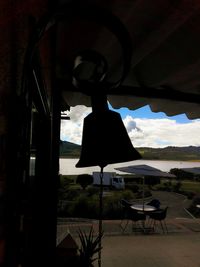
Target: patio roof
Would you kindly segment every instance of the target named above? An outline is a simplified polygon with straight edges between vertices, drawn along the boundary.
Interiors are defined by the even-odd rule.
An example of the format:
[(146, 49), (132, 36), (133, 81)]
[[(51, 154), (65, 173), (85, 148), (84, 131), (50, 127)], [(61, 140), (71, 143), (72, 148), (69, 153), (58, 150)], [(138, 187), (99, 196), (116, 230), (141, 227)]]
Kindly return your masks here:
[[(109, 103), (115, 108), (126, 107), (133, 110), (149, 104), (152, 111), (157, 112), (161, 111), (170, 116), (178, 114), (184, 113), (191, 119), (200, 118), (200, 77), (199, 73), (200, 69), (200, 2), (197, 0), (187, 1), (183, 0), (174, 2), (167, 0), (154, 0), (144, 1), (139, 0), (123, 2), (118, 0), (104, 1), (96, 1), (91, 2), (98, 7), (102, 7), (111, 12), (123, 23), (130, 35), (133, 49), (130, 70), (122, 85), (118, 88), (112, 88), (107, 91)], [(63, 97), (67, 103), (71, 106), (82, 104), (90, 106), (90, 98), (71, 85), (69, 85), (69, 76), (72, 66), (73, 59), (77, 52), (86, 48), (90, 48), (99, 52), (105, 57), (109, 64), (108, 79), (110, 81), (116, 80), (120, 74), (122, 62), (122, 58), (120, 45), (115, 36), (104, 26), (90, 21), (78, 15), (77, 15), (68, 23), (59, 22), (57, 29), (57, 36), (55, 44), (56, 45), (57, 83), (62, 92)], [(84, 13), (91, 1), (84, 1), (82, 14)], [(71, 1), (61, 1), (68, 3)], [(77, 0), (77, 8), (79, 3)]]

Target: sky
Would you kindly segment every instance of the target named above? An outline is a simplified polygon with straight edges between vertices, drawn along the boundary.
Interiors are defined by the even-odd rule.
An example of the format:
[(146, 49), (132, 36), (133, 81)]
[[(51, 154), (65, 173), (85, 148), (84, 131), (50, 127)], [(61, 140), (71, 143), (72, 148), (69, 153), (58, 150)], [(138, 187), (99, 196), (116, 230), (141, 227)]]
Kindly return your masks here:
[[(200, 119), (193, 120), (189, 120), (185, 114), (174, 116), (168, 117), (162, 112), (152, 112), (149, 106), (146, 106), (136, 110), (130, 110), (126, 108), (123, 108), (115, 110), (109, 106), (110, 109), (120, 113), (124, 124), (134, 147), (145, 147), (162, 148), (168, 146), (176, 146), (180, 147), (185, 146), (200, 146)], [(82, 136), (83, 122), (84, 118), (91, 112), (91, 108), (83, 106), (78, 106), (72, 107), (69, 113), (70, 120), (65, 120), (61, 121), (61, 140), (68, 141), (77, 144), (81, 144)]]

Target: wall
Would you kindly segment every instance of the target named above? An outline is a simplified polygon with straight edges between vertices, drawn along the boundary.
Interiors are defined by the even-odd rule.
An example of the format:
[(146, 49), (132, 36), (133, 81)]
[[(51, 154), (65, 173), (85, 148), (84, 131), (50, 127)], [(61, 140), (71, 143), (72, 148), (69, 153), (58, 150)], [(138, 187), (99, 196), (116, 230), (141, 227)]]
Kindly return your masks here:
[(46, 13), (48, 8), (48, 1), (32, 0), (2, 0), (0, 4), (0, 26), (1, 30), (0, 39), (0, 267), (6, 260), (7, 266), (17, 266), (19, 262), (19, 241), (20, 222), (21, 202), (21, 181), (23, 177), (18, 177), (17, 172), (18, 167), (16, 162), (20, 152), (20, 146), (18, 142), (19, 134), (19, 127), (22, 120), (19, 116), (22, 107), (20, 101), (21, 85), (25, 53), (33, 23), (33, 20), (36, 20)]

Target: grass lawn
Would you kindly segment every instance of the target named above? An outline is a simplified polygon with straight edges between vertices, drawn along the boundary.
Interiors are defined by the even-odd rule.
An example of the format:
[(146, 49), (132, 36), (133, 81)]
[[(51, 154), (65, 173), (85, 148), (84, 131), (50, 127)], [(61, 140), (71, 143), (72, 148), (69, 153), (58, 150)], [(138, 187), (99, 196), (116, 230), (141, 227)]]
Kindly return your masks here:
[[(190, 192), (188, 193), (192, 192), (196, 194), (200, 193), (200, 182), (198, 181), (186, 180), (182, 180), (181, 183), (181, 185), (179, 189), (181, 191)], [(176, 186), (177, 182), (176, 180), (171, 180), (171, 181), (164, 179), (162, 179), (160, 184), (156, 185), (155, 188), (162, 190), (162, 188), (168, 188), (172, 190), (175, 186)]]
[(182, 184), (181, 189), (185, 191), (190, 191), (191, 193), (191, 191), (196, 193), (200, 193), (200, 182), (192, 181), (183, 181)]

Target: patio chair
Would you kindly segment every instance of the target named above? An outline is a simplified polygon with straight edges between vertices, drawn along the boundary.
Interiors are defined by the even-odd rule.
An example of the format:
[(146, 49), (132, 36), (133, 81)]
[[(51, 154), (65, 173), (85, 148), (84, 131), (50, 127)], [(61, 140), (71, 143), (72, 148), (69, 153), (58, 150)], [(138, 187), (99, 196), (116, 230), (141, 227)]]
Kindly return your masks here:
[[(138, 222), (142, 221), (143, 223), (142, 227), (143, 228), (139, 227), (140, 231), (142, 229), (144, 229), (144, 222), (146, 219), (146, 215), (143, 213), (137, 211), (131, 208), (132, 203), (122, 200), (121, 199), (121, 204), (123, 209), (123, 213), (122, 216), (123, 216), (121, 221), (120, 226), (122, 229), (124, 233), (130, 221), (132, 222), (132, 229), (133, 231), (137, 229)], [(123, 221), (126, 220), (125, 226), (123, 226)]]
[[(120, 204), (122, 208), (122, 217), (121, 219), (120, 226), (123, 230), (123, 232), (124, 232), (127, 226), (129, 221), (128, 222), (129, 218), (128, 220), (129, 216), (129, 208), (131, 207), (132, 203), (124, 199), (121, 199), (120, 202)], [(124, 220), (126, 220), (126, 224), (125, 227), (122, 227), (122, 225)]]
[(153, 222), (153, 228), (155, 232), (155, 228), (159, 222), (162, 229), (163, 233), (168, 233), (168, 229), (165, 221), (167, 215), (168, 205), (166, 208), (157, 210), (150, 213), (149, 216), (151, 220), (150, 226), (151, 228)]
[(156, 208), (157, 209), (161, 208), (160, 207), (160, 203), (161, 204), (159, 200), (157, 199), (153, 199), (149, 202), (145, 204), (150, 205)]
[[(145, 226), (146, 214), (142, 212), (137, 211), (131, 208), (130, 213), (130, 219), (132, 222), (132, 231), (137, 230), (137, 229), (141, 230), (145, 232)], [(143, 224), (138, 224), (138, 223), (142, 223)]]
[(130, 202), (124, 199), (121, 199), (121, 205), (126, 207), (130, 207), (133, 203)]

